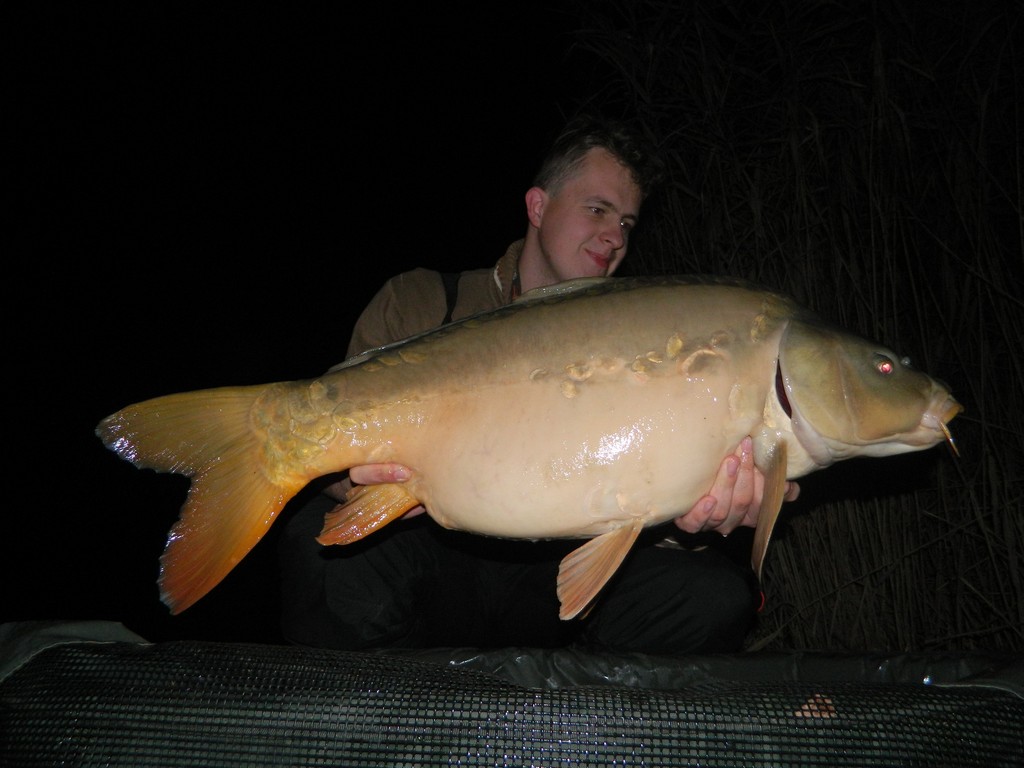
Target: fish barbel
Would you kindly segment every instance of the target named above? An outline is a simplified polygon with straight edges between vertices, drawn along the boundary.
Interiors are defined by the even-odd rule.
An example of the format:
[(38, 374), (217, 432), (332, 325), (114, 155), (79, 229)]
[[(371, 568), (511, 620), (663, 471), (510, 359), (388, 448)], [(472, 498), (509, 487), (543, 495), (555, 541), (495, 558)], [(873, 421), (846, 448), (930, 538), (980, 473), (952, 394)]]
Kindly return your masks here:
[(367, 463), (398, 462), (413, 470), (407, 482), (362, 486), (326, 517), (320, 543), (345, 544), (360, 539), (420, 504), (442, 526), (484, 535), (522, 539), (587, 538), (561, 562), (557, 586), (563, 620), (574, 617), (589, 605), (621, 563), (642, 529), (679, 517), (711, 488), (721, 461), (747, 435), (753, 436), (754, 462), (766, 478), (751, 557), (759, 576), (770, 534), (782, 503), (785, 482), (854, 456), (886, 456), (953, 442), (946, 424), (963, 409), (946, 387), (885, 347), (828, 324), (784, 295), (730, 280), (659, 278), (586, 278), (530, 292), (517, 302), (357, 356), (316, 379), (194, 391), (159, 397), (126, 407), (102, 420), (95, 431), (105, 445), (138, 467), (186, 475), (192, 482), (161, 559), (160, 596), (174, 614), (188, 608), (216, 585), (257, 543), (289, 500), (317, 477)]

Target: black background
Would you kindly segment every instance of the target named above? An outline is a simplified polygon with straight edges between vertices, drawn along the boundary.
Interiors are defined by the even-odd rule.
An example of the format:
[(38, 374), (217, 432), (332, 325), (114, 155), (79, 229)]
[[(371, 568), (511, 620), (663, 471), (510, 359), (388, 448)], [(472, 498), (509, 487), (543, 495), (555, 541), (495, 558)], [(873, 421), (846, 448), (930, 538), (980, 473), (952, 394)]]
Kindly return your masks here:
[(15, 244), (7, 276), (7, 475), (0, 621), (87, 619), (117, 620), (149, 639), (278, 640), (273, 531), (217, 589), (184, 614), (172, 618), (157, 597), (158, 558), (188, 486), (183, 478), (140, 471), (104, 449), (92, 431), (102, 417), (132, 402), (176, 391), (316, 376), (343, 357), (353, 321), (386, 277), (417, 265), (451, 269), (488, 265), (526, 230), (522, 196), (544, 150), (595, 67), (572, 51), (573, 19), (559, 11), (487, 4), (455, 14), (388, 6), (326, 13), (238, 6), (234, 10), (121, 7), (41, 9), (14, 26), (11, 109)]

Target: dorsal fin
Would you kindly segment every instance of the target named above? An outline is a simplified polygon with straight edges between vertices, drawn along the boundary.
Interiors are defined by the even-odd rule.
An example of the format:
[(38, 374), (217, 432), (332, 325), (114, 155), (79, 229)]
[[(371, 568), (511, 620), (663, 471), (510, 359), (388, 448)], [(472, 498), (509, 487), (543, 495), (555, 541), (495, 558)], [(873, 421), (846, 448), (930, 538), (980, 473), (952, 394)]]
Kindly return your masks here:
[(606, 284), (613, 279), (605, 276), (576, 278), (532, 289), (517, 297), (516, 302), (528, 302), (534, 300), (559, 296), (586, 289), (598, 285)]

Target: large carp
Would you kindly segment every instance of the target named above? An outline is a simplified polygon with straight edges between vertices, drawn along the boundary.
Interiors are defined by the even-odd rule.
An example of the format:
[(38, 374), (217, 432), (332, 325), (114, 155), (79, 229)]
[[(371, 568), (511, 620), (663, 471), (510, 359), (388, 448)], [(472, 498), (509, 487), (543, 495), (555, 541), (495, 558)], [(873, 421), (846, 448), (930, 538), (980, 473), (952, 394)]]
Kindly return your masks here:
[(362, 487), (326, 518), (320, 543), (350, 543), (421, 505), (443, 527), (520, 539), (588, 538), (561, 563), (557, 587), (563, 620), (586, 609), (623, 560), (641, 530), (683, 514), (711, 487), (721, 461), (748, 434), (753, 436), (754, 461), (767, 478), (751, 561), (759, 575), (769, 536), (782, 503), (784, 482), (854, 456), (883, 456), (926, 449), (951, 437), (946, 425), (962, 408), (946, 387), (886, 348), (831, 326), (781, 294), (736, 282), (680, 278), (586, 278), (528, 293), (517, 302), (366, 353), (313, 380), (209, 389), (159, 397), (127, 407), (101, 421), (96, 430), (103, 443), (134, 465), (191, 477), (189, 493), (161, 558), (161, 598), (176, 614), (211, 590), (256, 544), (288, 501), (315, 478), (365, 463), (398, 462), (413, 470), (408, 482)]

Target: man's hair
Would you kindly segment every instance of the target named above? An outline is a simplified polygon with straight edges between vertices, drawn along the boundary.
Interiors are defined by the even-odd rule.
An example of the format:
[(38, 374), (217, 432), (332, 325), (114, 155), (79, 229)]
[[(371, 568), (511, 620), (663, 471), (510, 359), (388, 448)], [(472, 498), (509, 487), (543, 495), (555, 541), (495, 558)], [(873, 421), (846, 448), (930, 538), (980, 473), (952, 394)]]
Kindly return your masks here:
[(633, 180), (640, 189), (641, 199), (645, 199), (664, 177), (664, 167), (661, 160), (641, 134), (633, 130), (627, 123), (592, 114), (579, 114), (568, 122), (553, 144), (534, 178), (533, 185), (549, 191), (555, 191), (574, 174), (587, 152), (595, 148), (603, 148), (611, 154), (630, 171)]

